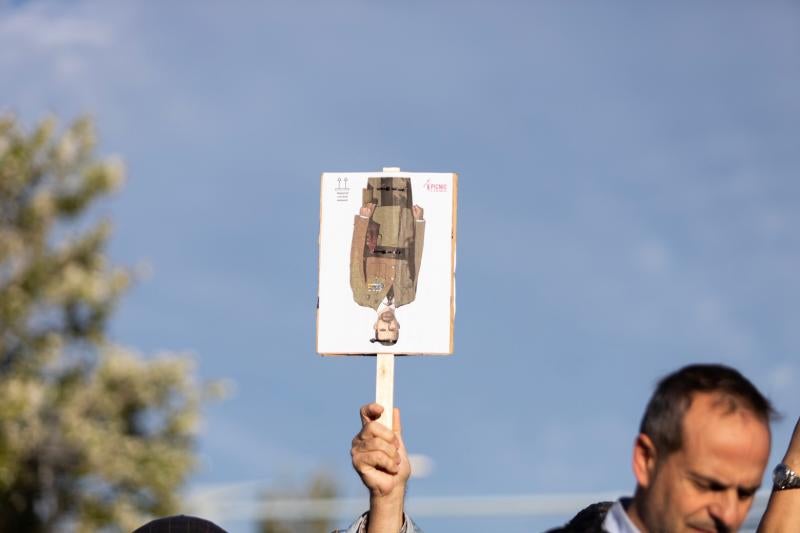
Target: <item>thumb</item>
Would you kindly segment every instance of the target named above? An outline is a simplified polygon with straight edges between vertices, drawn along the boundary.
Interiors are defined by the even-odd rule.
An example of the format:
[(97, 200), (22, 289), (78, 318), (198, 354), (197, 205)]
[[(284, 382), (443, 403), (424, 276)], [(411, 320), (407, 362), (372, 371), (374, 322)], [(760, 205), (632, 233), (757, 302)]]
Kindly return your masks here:
[(378, 419), (383, 411), (383, 407), (376, 403), (370, 403), (372, 404), (367, 404), (361, 407), (359, 412), (361, 421), (362, 427), (373, 421)]
[(393, 417), (392, 428), (394, 433), (400, 438), (402, 435), (402, 426), (400, 412), (399, 408), (393, 408)]

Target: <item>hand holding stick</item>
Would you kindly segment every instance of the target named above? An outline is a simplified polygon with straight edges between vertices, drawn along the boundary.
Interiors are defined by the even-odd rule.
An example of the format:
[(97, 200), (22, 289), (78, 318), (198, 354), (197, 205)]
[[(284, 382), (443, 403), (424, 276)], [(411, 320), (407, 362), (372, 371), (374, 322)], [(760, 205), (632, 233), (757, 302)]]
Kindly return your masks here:
[(402, 429), (399, 409), (393, 409), (393, 431), (377, 421), (385, 410), (375, 402), (362, 407), (360, 413), (362, 428), (352, 441), (351, 453), (353, 466), (370, 493), (370, 508), (367, 529), (367, 533), (397, 533), (403, 525), (403, 510), (405, 490), (411, 471), (407, 453), (402, 438)]

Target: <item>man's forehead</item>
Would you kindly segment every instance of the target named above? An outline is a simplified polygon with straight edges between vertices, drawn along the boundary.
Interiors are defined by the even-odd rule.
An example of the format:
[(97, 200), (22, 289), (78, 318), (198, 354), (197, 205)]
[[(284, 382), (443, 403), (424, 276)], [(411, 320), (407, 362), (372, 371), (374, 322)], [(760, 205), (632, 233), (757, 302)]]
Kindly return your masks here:
[(683, 435), (682, 458), (690, 469), (724, 483), (739, 486), (759, 485), (769, 455), (770, 437), (768, 424), (751, 411), (746, 409), (738, 409), (731, 411), (716, 403), (716, 399), (709, 395), (704, 396), (698, 395), (693, 401), (684, 418), (683, 425)]
[(732, 421), (737, 418), (757, 421), (761, 422), (763, 427), (769, 432), (769, 422), (761, 416), (743, 399), (723, 392), (713, 391), (711, 392), (695, 392), (689, 398), (683, 418), (684, 428), (687, 421), (698, 421), (702, 423), (708, 420)]

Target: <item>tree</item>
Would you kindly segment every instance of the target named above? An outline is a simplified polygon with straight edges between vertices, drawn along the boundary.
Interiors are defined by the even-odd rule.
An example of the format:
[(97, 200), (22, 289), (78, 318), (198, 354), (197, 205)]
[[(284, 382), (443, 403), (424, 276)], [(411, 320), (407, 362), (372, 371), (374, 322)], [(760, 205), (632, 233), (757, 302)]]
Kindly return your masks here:
[(130, 271), (110, 265), (104, 251), (111, 231), (108, 220), (97, 220), (90, 208), (122, 184), (123, 167), (116, 159), (99, 160), (95, 154), (96, 137), (90, 119), (79, 119), (57, 135), (54, 119), (44, 120), (28, 133), (13, 116), (0, 117), (0, 531), (42, 532), (65, 529), (78, 531), (133, 530), (151, 517), (173, 513), (177, 505), (177, 491), (195, 463), (192, 450), (199, 407), (211, 389), (194, 381), (191, 360), (173, 355), (145, 359), (133, 351), (110, 343), (105, 336), (107, 322), (118, 300), (131, 281)]
[(326, 472), (322, 470), (313, 474), (307, 486), (302, 489), (292, 489), (290, 485), (267, 491), (264, 495), (264, 504), (267, 511), (278, 502), (315, 502), (317, 508), (309, 509), (316, 516), (292, 520), (267, 517), (260, 522), (260, 533), (330, 533), (334, 528), (335, 508), (326, 502), (333, 502), (337, 495), (337, 487), (332, 477)]

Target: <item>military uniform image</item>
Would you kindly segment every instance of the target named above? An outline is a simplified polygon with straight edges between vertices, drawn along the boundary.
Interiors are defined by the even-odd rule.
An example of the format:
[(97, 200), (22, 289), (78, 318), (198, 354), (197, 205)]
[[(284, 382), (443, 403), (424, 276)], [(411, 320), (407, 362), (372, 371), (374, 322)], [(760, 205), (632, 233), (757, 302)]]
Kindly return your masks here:
[(424, 220), (415, 220), (413, 206), (411, 182), (410, 178), (369, 178), (367, 185), (362, 192), (362, 207), (375, 206), (369, 217), (355, 215), (350, 264), (350, 282), (354, 300), (359, 305), (377, 310), (384, 300), (398, 307), (414, 301), (423, 248), (425, 224)]

